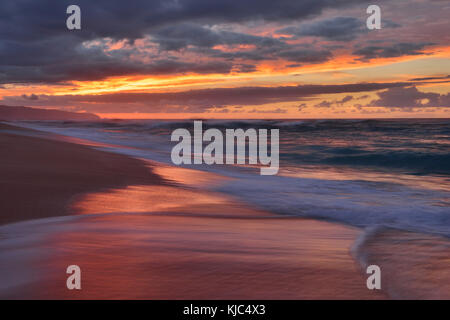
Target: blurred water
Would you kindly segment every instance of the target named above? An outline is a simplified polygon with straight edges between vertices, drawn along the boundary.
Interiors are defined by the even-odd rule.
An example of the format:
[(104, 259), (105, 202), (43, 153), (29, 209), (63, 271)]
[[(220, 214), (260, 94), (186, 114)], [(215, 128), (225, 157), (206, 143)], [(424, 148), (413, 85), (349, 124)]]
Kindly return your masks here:
[[(74, 259), (83, 262), (94, 276), (88, 282), (93, 290), (80, 297), (129, 298), (206, 298), (311, 298), (316, 297), (341, 298), (366, 295), (364, 279), (355, 283), (352, 274), (358, 271), (345, 258), (354, 238), (353, 253), (363, 269), (368, 264), (380, 264), (384, 273), (382, 285), (392, 298), (448, 298), (450, 294), (450, 199), (450, 120), (402, 120), (206, 121), (203, 128), (278, 128), (280, 132), (280, 173), (276, 176), (261, 176), (258, 169), (250, 166), (200, 165), (174, 168), (170, 159), (170, 133), (177, 128), (193, 129), (193, 121), (162, 121), (34, 122), (20, 123), (24, 126), (71, 137), (74, 142), (157, 162), (154, 171), (179, 186), (170, 190), (164, 188), (132, 186), (126, 189), (88, 195), (73, 206), (83, 216), (51, 219), (0, 227), (1, 266), (12, 276), (3, 279), (0, 294), (9, 297), (21, 296), (30, 283), (63, 283), (65, 275), (60, 270)], [(40, 293), (36, 297), (65, 297), (64, 285), (48, 288), (48, 295)], [(339, 223), (350, 227), (329, 227), (296, 218), (305, 217)], [(329, 283), (313, 290), (306, 284)], [(256, 214), (245, 207), (265, 209)], [(33, 271), (25, 270), (27, 265), (34, 265)], [(4, 295), (9, 286), (16, 290)], [(336, 270), (341, 275), (335, 283)], [(293, 275), (303, 281), (292, 281)]]
[[(259, 176), (259, 170), (248, 166), (210, 165), (193, 165), (184, 167), (216, 173), (231, 179), (214, 187), (208, 186), (205, 190), (214, 190), (235, 196), (252, 205), (271, 210), (276, 213), (324, 219), (361, 227), (379, 225), (411, 231), (431, 233), (450, 237), (450, 119), (410, 119), (405, 120), (229, 120), (208, 120), (203, 122), (204, 129), (213, 128), (224, 130), (228, 128), (276, 128), (280, 130), (280, 173), (276, 176)], [(177, 128), (193, 129), (193, 121), (119, 120), (95, 122), (51, 122), (23, 123), (26, 126), (110, 145), (101, 148), (171, 165), (170, 152), (175, 143), (170, 142), (170, 133)]]

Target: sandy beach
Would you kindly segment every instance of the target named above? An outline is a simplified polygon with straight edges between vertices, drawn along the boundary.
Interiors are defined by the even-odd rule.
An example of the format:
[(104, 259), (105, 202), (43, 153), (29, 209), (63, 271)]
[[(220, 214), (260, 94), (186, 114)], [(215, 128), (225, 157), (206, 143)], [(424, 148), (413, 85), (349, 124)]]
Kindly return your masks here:
[[(350, 249), (361, 230), (336, 224), (298, 218), (285, 217), (247, 206), (229, 197), (214, 193), (200, 193), (194, 189), (179, 187), (169, 177), (192, 173), (200, 180), (208, 178), (187, 169), (153, 168), (150, 163), (120, 155), (93, 149), (87, 146), (14, 134), (14, 127), (0, 125), (0, 146), (3, 151), (1, 160), (0, 189), (2, 193), (0, 225), (0, 265), (3, 271), (1, 275), (0, 297), (10, 299), (30, 298), (35, 299), (255, 299), (372, 299), (387, 298), (383, 293), (367, 290), (365, 276), (350, 254)], [(68, 291), (65, 285), (67, 265), (78, 264), (82, 270), (82, 291)]]
[(69, 214), (67, 207), (72, 197), (81, 193), (85, 193), (107, 188), (121, 187), (133, 184), (147, 184), (160, 183), (159, 177), (140, 161), (116, 154), (103, 152), (72, 143), (37, 138), (32, 136), (17, 135), (13, 133), (34, 134), (31, 130), (25, 129), (4, 124), (0, 124), (0, 147), (2, 151), (0, 170), (1, 181), (0, 190), (2, 197), (0, 204), (0, 224), (32, 219), (68, 215)]

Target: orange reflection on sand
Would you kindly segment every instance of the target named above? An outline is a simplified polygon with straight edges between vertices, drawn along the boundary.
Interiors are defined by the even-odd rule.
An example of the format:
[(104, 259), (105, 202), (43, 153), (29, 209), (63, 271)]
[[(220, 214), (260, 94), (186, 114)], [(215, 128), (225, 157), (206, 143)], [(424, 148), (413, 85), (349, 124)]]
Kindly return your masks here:
[[(254, 299), (345, 298), (381, 298), (381, 294), (367, 291), (365, 281), (349, 254), (349, 249), (359, 232), (355, 229), (323, 222), (280, 216), (252, 208), (220, 194), (202, 191), (196, 189), (166, 185), (133, 185), (127, 187), (88, 194), (76, 199), (72, 206), (76, 213), (86, 215), (54, 222), (42, 221), (38, 231), (46, 235), (42, 241), (32, 241), (30, 259), (20, 263), (32, 266), (39, 275), (31, 285), (20, 287), (15, 291), (6, 293), (6, 297), (89, 299)], [(67, 265), (78, 264), (82, 271), (82, 291), (68, 291), (65, 285)], [(184, 179), (191, 180), (192, 174), (200, 180), (203, 173), (181, 169), (177, 169), (185, 174)], [(162, 168), (170, 176), (170, 170)], [(28, 227), (36, 230), (36, 224)]]
[(175, 183), (187, 186), (207, 186), (218, 185), (226, 181), (232, 180), (231, 178), (212, 173), (197, 170), (165, 165), (157, 163), (151, 161), (147, 161), (149, 165), (153, 172), (160, 176), (164, 179)]
[[(90, 216), (68, 225), (70, 232), (60, 232), (49, 238), (46, 247), (57, 248), (54, 259), (48, 259), (35, 266), (50, 278), (39, 282), (38, 297), (117, 299), (251, 299), (348, 298), (380, 298), (380, 294), (366, 289), (364, 279), (347, 251), (359, 231), (352, 229), (321, 222), (298, 219), (244, 219), (179, 216), (121, 215)], [(75, 263), (81, 267), (83, 274), (83, 289), (78, 292), (69, 292), (65, 287), (65, 267)]]
[(148, 186), (142, 185), (140, 186), (130, 186), (123, 189), (119, 189), (103, 192), (89, 194), (83, 197), (72, 206), (76, 213), (83, 214), (114, 213), (135, 213), (181, 211), (188, 205), (193, 206), (202, 206), (223, 205), (227, 204), (227, 200), (221, 197), (210, 194), (203, 194), (199, 192), (187, 190), (180, 191), (180, 188), (176, 188), (167, 186)]
[(92, 193), (76, 198), (71, 207), (76, 214), (134, 213), (172, 212), (194, 214), (206, 214), (215, 216), (255, 215), (273, 215), (270, 213), (248, 207), (248, 205), (222, 194), (195, 189), (195, 187), (206, 185), (210, 186), (219, 184), (230, 179), (216, 174), (194, 170), (157, 164), (151, 161), (147, 161), (152, 170), (166, 181), (177, 186), (163, 185), (134, 185), (124, 188)]

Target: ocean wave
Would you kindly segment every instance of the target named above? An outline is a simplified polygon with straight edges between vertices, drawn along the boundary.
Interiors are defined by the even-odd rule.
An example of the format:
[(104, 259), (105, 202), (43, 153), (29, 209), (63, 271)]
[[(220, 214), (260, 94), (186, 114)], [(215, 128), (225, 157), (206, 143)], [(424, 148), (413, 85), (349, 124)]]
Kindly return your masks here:
[(411, 187), (394, 183), (383, 182), (348, 180), (331, 180), (277, 176), (265, 176), (264, 178), (247, 175), (241, 179), (231, 181), (217, 190), (237, 197), (255, 206), (281, 214), (296, 215), (303, 217), (337, 222), (363, 228), (375, 226), (394, 228), (411, 231), (422, 232), (450, 237), (450, 206), (438, 200), (446, 198), (449, 193)]
[(351, 253), (355, 260), (360, 264), (362, 273), (366, 274), (366, 268), (370, 265), (376, 265), (380, 267), (381, 273), (381, 287), (392, 299), (450, 299), (450, 279), (448, 254), (450, 249), (448, 238), (420, 233), (408, 232), (397, 229), (374, 225), (365, 229), (352, 246)]
[[(227, 193), (253, 205), (284, 215), (294, 215), (343, 223), (364, 228), (376, 225), (406, 230), (450, 236), (450, 219), (448, 198), (449, 194), (443, 190), (439, 191), (416, 186), (411, 182), (407, 185), (399, 183), (352, 179), (340, 180), (283, 176), (260, 176), (257, 170), (232, 166), (211, 166), (203, 165), (193, 169), (209, 171), (233, 178), (215, 191)], [(323, 166), (338, 168), (349, 167), (355, 174), (369, 170), (388, 170), (394, 177), (397, 171), (422, 175), (425, 181), (429, 174), (442, 174), (441, 182), (449, 184), (445, 179), (450, 172), (450, 153), (445, 125), (448, 120), (398, 121), (361, 120), (355, 121), (330, 120), (297, 122), (276, 120), (250, 121), (208, 120), (206, 126), (217, 126), (268, 125), (280, 127), (280, 144), (281, 168), (301, 169), (306, 164), (313, 164), (318, 174)], [(168, 128), (184, 125), (192, 127), (192, 120), (180, 121), (111, 121), (99, 124), (36, 124), (32, 126), (52, 132), (117, 145), (107, 150), (165, 163), (171, 165), (170, 154), (171, 146), (167, 139)], [(314, 125), (329, 129), (307, 131), (282, 129), (279, 123), (286, 123), (289, 129)], [(372, 129), (382, 127), (392, 131), (388, 134)], [(392, 128), (404, 128), (396, 131)]]
[(389, 152), (385, 153), (359, 154), (353, 154), (345, 156), (340, 155), (325, 159), (324, 163), (341, 165), (342, 164), (354, 166), (373, 166), (389, 168), (398, 168), (410, 171), (411, 173), (420, 175), (431, 174), (450, 174), (450, 153), (440, 154), (430, 154), (407, 152)]

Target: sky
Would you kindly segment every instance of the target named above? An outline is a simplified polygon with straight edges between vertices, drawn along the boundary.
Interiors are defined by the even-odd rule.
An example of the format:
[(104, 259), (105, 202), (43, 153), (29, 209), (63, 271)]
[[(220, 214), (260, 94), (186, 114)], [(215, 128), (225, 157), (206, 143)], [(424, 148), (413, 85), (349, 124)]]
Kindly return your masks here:
[[(169, 118), (369, 118), (450, 117), (450, 0), (278, 0), (95, 0), (1, 0), (0, 5), (0, 105), (24, 106), (94, 113), (105, 118)], [(81, 30), (67, 30), (67, 6), (77, 4), (81, 10)], [(366, 25), (368, 5), (378, 5), (381, 10), (381, 30), (369, 30)]]

